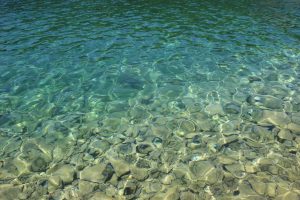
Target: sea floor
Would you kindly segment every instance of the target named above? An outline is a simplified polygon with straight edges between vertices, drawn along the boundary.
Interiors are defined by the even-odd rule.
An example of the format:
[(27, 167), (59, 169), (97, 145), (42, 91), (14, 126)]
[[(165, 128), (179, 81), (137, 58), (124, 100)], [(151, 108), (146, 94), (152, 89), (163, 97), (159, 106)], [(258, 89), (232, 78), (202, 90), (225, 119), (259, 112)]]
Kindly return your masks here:
[(106, 1), (98, 2), (89, 1), (43, 2), (3, 2), (0, 8), (0, 200), (28, 199), (47, 200), (108, 200), (112, 199), (165, 200), (221, 200), (238, 199), (263, 200), (267, 199), (286, 200), (300, 200), (300, 4), (296, 1), (278, 1), (273, 0), (261, 3), (244, 1), (234, 3), (209, 1), (155, 2)]

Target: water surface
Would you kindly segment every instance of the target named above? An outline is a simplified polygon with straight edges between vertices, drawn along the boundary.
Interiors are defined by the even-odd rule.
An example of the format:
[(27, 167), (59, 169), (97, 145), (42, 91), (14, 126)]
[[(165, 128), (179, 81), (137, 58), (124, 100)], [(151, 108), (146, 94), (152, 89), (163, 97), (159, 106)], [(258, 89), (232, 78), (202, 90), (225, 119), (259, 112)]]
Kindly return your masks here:
[(198, 199), (300, 199), (300, 156), (298, 152), (300, 147), (300, 74), (300, 4), (297, 0), (239, 1), (107, 1), (55, 1), (37, 2), (29, 1), (0, 1), (0, 199), (22, 199)]

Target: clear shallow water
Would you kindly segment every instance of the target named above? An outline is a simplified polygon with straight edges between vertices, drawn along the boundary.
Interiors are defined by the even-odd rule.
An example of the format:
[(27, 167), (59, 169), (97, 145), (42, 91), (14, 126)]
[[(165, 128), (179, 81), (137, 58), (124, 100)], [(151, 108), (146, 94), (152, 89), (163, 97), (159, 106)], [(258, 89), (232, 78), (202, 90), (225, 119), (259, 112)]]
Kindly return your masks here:
[(300, 4), (296, 1), (272, 1), (263, 2), (247, 1), (236, 2), (198, 1), (176, 3), (169, 1), (135, 2), (127, 1), (79, 2), (1, 2), (0, 21), (0, 160), (0, 194), (2, 199), (14, 199), (16, 191), (21, 199), (104, 199), (104, 195), (113, 199), (232, 199), (299, 199), (300, 190), (299, 175), (300, 115), (299, 76), (300, 44)]

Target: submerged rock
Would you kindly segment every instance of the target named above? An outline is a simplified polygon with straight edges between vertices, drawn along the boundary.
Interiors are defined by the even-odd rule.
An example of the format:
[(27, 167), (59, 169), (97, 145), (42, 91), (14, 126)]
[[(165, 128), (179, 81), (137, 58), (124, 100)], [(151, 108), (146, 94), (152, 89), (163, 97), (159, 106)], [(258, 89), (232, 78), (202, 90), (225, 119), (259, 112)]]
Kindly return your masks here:
[(110, 163), (106, 164), (98, 164), (91, 166), (86, 167), (85, 169), (80, 172), (80, 179), (83, 180), (92, 182), (96, 182), (100, 183), (107, 182), (111, 178), (114, 173), (114, 169)]
[(129, 173), (130, 173), (130, 169), (129, 164), (124, 161), (115, 159), (116, 158), (109, 158), (109, 160), (114, 169), (115, 172), (118, 177), (120, 177)]
[(149, 118), (150, 114), (145, 107), (139, 106), (137, 106), (135, 107), (130, 110), (129, 111), (129, 116), (130, 116), (132, 120), (136, 120), (138, 122), (142, 121), (141, 120)]
[(79, 180), (78, 186), (80, 195), (84, 196), (85, 195), (89, 194), (96, 190), (98, 186), (98, 184), (93, 182), (81, 180)]
[(162, 146), (162, 142), (163, 142), (161, 138), (157, 137), (155, 137), (152, 141), (153, 145), (158, 148), (161, 148)]
[(128, 143), (120, 144), (118, 147), (118, 151), (123, 154), (130, 154), (131, 153), (133, 149), (131, 144), (129, 141)]
[(223, 179), (223, 175), (221, 170), (216, 168), (211, 162), (207, 161), (193, 161), (189, 163), (189, 168), (192, 173), (191, 177), (192, 179), (201, 180), (206, 182), (210, 184), (213, 184)]
[(256, 192), (261, 195), (264, 195), (266, 193), (267, 185), (268, 184), (261, 182), (256, 181), (258, 180), (251, 180), (249, 181), (251, 185), (255, 192)]
[(150, 161), (142, 158), (139, 158), (137, 162), (136, 161), (136, 166), (140, 168), (150, 168), (151, 166), (151, 165)]
[(247, 98), (247, 102), (252, 105), (255, 105), (263, 108), (276, 109), (283, 109), (284, 105), (284, 103), (281, 99), (268, 95), (252, 95)]
[(118, 130), (121, 124), (121, 120), (117, 118), (108, 118), (104, 120), (103, 121), (103, 129), (108, 131), (110, 132), (114, 132)]
[(183, 120), (180, 122), (179, 129), (179, 130), (184, 132), (186, 133), (190, 133), (195, 131), (196, 130), (196, 126), (193, 121), (189, 120)]
[(243, 178), (245, 175), (245, 169), (244, 165), (243, 165), (239, 163), (235, 163), (235, 164), (226, 165), (224, 166), (226, 170), (236, 177), (239, 178)]
[(223, 155), (219, 155), (221, 156), (217, 156), (219, 157), (217, 158), (219, 163), (224, 164), (228, 164), (226, 165), (230, 164), (233, 164), (237, 162), (238, 161), (234, 158), (229, 156)]
[(9, 200), (20, 199), (18, 198), (22, 191), (22, 186), (16, 186), (12, 184), (1, 184), (0, 187), (0, 199), (7, 200)]
[(106, 182), (110, 180), (115, 172), (113, 166), (112, 167), (111, 163), (108, 163), (105, 168), (102, 172), (101, 176), (102, 175), (104, 179), (104, 182)]
[(123, 194), (126, 198), (127, 199), (136, 199), (136, 198), (138, 194), (138, 183), (135, 181), (130, 181), (126, 182), (126, 184), (123, 190)]
[(173, 175), (169, 174), (165, 176), (161, 181), (162, 184), (166, 185), (170, 185), (175, 178)]
[(134, 179), (141, 181), (145, 180), (148, 176), (148, 169), (145, 169), (137, 167), (132, 167), (131, 170), (131, 174)]
[(199, 199), (196, 194), (193, 193), (188, 191), (187, 191), (180, 193), (180, 200), (198, 200)]
[(63, 182), (64, 184), (68, 184), (72, 182), (74, 180), (75, 174), (75, 170), (73, 166), (69, 165), (64, 165), (60, 166), (55, 168), (57, 168), (56, 170), (54, 169), (47, 173), (51, 173), (54, 176), (56, 176), (60, 178)]
[(143, 154), (149, 154), (152, 150), (153, 152), (153, 148), (150, 144), (142, 143), (143, 144), (138, 144), (136, 148), (136, 152)]
[(259, 81), (257, 82), (261, 81), (263, 80), (259, 77), (255, 76), (249, 76), (248, 79), (250, 83), (257, 81)]
[(271, 183), (266, 183), (266, 194), (271, 197), (275, 197), (276, 196), (277, 184), (275, 183), (269, 182)]
[(42, 172), (46, 171), (48, 167), (48, 163), (45, 159), (41, 157), (36, 157), (38, 158), (34, 158), (31, 163), (30, 168), (31, 171), (36, 172)]
[(169, 188), (166, 193), (164, 199), (165, 200), (178, 200), (179, 198), (179, 192), (177, 187), (173, 187), (175, 188)]
[(290, 123), (285, 127), (290, 130), (294, 133), (298, 135), (300, 135), (300, 124), (292, 123)]
[[(294, 191), (290, 191), (288, 192), (283, 195), (282, 194), (282, 199), (284, 200), (299, 199), (300, 199), (300, 195), (299, 192)], [(281, 197), (280, 195), (279, 198)]]
[(241, 198), (242, 199), (248, 199), (246, 198), (255, 199), (261, 199), (257, 193), (253, 190), (251, 186), (247, 181), (244, 181), (240, 183), (238, 187), (238, 194)]
[(53, 191), (57, 190), (57, 189), (62, 187), (62, 181), (60, 177), (58, 176), (51, 176), (50, 178), (49, 176), (48, 183), (48, 190), (49, 192), (53, 192)]
[(208, 114), (212, 115), (216, 115), (216, 114), (220, 115), (224, 115), (224, 111), (222, 105), (219, 103), (212, 103), (208, 105), (207, 105), (205, 109)]
[(252, 162), (248, 162), (244, 164), (244, 168), (247, 173), (256, 173), (258, 170), (258, 166), (251, 163)]
[(279, 131), (278, 136), (280, 139), (285, 140), (289, 140), (289, 141), (293, 140), (293, 136), (290, 131), (286, 129), (283, 129)]
[(89, 199), (92, 200), (113, 200), (114, 198), (108, 196), (104, 193), (100, 192), (95, 192), (91, 198)]
[(241, 109), (240, 105), (239, 105), (236, 103), (231, 102), (233, 103), (228, 103), (224, 105), (224, 111), (227, 113), (232, 114), (236, 114), (240, 113)]
[(93, 153), (95, 153), (99, 155), (100, 155), (106, 151), (110, 148), (110, 143), (108, 141), (95, 139), (90, 143), (89, 147)]
[(117, 80), (120, 85), (131, 88), (140, 90), (141, 89), (142, 89), (144, 85), (143, 81), (136, 77), (139, 77), (135, 75), (130, 73), (124, 73), (120, 74), (120, 75)]

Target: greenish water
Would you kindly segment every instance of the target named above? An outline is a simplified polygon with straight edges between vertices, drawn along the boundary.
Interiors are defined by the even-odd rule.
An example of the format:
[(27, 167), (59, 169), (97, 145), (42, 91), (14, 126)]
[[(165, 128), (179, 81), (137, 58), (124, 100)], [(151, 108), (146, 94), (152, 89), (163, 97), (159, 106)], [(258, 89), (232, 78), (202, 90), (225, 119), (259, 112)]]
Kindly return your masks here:
[(296, 0), (240, 1), (105, 1), (0, 1), (0, 199), (166, 199), (170, 200), (205, 199), (299, 199), (300, 195), (300, 40), (300, 2)]

